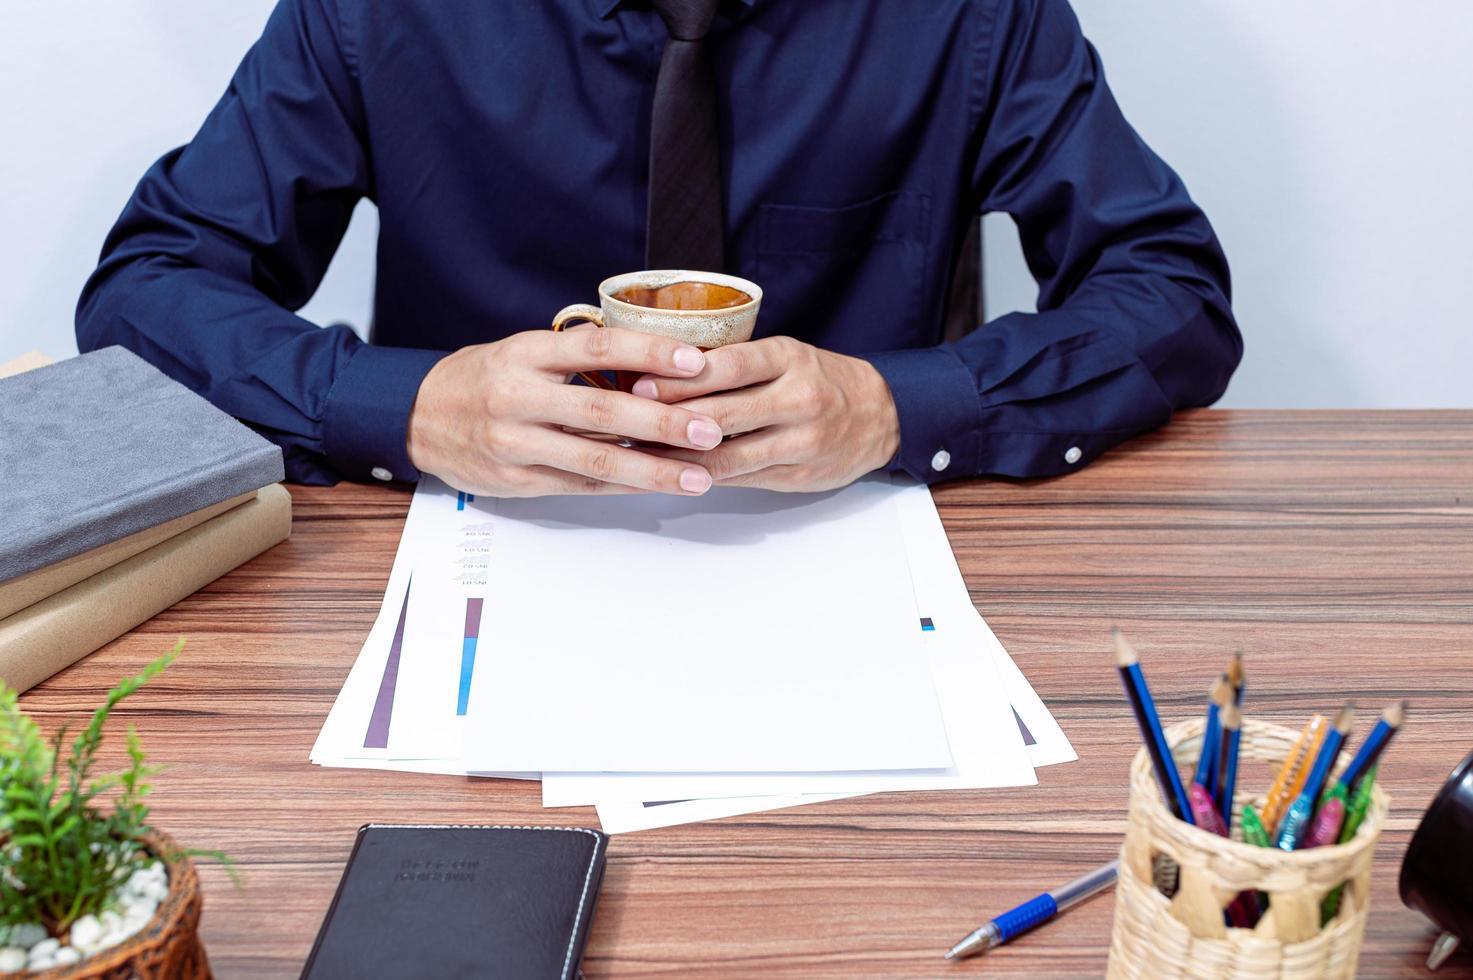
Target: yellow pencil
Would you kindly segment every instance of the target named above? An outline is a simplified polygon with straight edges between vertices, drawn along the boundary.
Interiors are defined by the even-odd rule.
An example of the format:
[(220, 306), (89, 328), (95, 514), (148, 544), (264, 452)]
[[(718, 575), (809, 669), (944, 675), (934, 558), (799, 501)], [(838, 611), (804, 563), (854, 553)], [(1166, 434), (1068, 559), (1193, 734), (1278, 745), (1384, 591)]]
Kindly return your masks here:
[(1308, 722), (1294, 743), (1276, 777), (1266, 798), (1260, 819), (1272, 840), (1279, 821), (1285, 811), (1301, 792), (1317, 753), (1328, 729), (1325, 717), (1317, 712)]

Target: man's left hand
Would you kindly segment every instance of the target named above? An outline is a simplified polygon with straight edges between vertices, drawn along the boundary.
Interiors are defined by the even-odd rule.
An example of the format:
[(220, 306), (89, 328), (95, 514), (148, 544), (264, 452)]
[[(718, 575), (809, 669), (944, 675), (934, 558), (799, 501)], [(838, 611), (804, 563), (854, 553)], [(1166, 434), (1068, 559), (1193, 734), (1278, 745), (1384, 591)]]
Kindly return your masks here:
[(899, 447), (899, 421), (893, 398), (885, 380), (868, 361), (826, 351), (789, 337), (774, 337), (710, 350), (702, 373), (688, 380), (646, 375), (635, 384), (633, 392), (714, 419), (723, 433), (733, 436), (711, 451), (658, 449), (659, 455), (700, 463), (718, 485), (756, 487), (784, 491), (821, 491), (844, 486), (889, 462)]

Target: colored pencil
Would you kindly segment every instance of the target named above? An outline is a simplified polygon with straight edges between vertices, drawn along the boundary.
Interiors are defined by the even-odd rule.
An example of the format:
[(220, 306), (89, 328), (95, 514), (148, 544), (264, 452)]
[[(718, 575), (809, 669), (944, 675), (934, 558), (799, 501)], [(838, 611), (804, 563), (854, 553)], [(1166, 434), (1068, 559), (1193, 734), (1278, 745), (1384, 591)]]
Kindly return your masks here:
[(1167, 807), (1180, 819), (1192, 824), (1193, 819), (1186, 793), (1164, 734), (1158, 714), (1139, 663), (1139, 657), (1116, 628), (1113, 632), (1117, 664), (1125, 691), (1139, 726)]

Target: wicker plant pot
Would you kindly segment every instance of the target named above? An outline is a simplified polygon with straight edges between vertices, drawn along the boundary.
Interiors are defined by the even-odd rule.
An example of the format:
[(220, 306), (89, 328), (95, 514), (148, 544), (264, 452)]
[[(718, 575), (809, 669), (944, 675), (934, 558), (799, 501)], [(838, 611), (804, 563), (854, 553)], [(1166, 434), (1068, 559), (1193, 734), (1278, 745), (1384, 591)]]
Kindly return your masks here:
[[(1353, 840), (1346, 844), (1289, 852), (1227, 840), (1173, 818), (1163, 803), (1144, 747), (1131, 766), (1128, 826), (1122, 850), (1107, 977), (1112, 978), (1215, 978), (1219, 980), (1300, 980), (1354, 977), (1367, 920), (1371, 863), (1376, 842), (1386, 819), (1390, 799), (1377, 786), (1368, 815)], [(1287, 728), (1249, 720), (1244, 723), (1240, 754), (1239, 791), (1234, 800), (1233, 832), (1241, 828), (1240, 807), (1250, 801), (1261, 808), (1263, 800), (1248, 793), (1267, 788), (1298, 733)], [(1223, 911), (1238, 893), (1249, 889), (1268, 893), (1269, 907), (1254, 930), (1225, 927)], [(1197, 719), (1172, 726), (1165, 732), (1179, 763), (1194, 762), (1205, 722)], [(1152, 865), (1157, 855), (1166, 855), (1179, 866), (1179, 888), (1170, 900), (1153, 884)], [(1330, 889), (1345, 884), (1337, 915), (1321, 928), (1321, 900)]]
[(143, 839), (150, 852), (160, 856), (173, 853), (173, 859), (165, 859), (170, 891), (147, 926), (120, 944), (74, 964), (24, 976), (49, 980), (94, 980), (209, 980), (212, 976), (205, 950), (198, 937), (198, 927), (202, 906), (202, 897), (193, 863), (188, 857), (178, 854), (178, 847), (170, 837), (159, 831)]

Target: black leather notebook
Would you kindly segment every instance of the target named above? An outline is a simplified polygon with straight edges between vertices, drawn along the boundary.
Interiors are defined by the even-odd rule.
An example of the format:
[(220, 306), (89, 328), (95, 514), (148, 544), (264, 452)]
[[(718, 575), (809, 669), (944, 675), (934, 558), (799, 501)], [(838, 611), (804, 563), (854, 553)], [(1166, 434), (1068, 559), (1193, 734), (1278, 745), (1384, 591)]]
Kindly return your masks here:
[(575, 978), (603, 873), (607, 836), (591, 829), (494, 826), (368, 825), (362, 828), (301, 977), (313, 980), (370, 980), (374, 978), (512, 978), (522, 980)]

